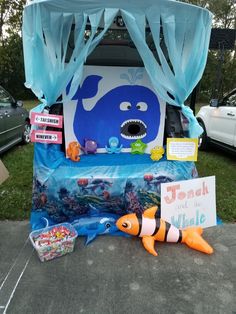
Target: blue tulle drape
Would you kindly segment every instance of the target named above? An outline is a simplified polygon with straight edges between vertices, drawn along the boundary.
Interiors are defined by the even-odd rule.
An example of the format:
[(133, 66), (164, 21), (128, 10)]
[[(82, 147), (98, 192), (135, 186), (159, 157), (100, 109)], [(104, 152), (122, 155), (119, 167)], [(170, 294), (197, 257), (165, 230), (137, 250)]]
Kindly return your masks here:
[[(202, 76), (206, 62), (211, 28), (211, 13), (204, 9), (171, 0), (149, 0), (145, 1), (139, 0), (118, 0), (102, 1), (92, 0), (88, 1), (76, 0), (69, 1), (61, 0), (38, 0), (25, 7), (23, 19), (23, 37), (26, 79), (25, 85), (33, 90), (36, 96), (48, 105), (53, 104), (65, 89), (68, 83), (72, 80), (68, 97), (72, 97), (81, 80), (83, 71), (83, 65), (87, 57), (93, 50), (102, 38), (117, 14), (121, 14), (124, 20), (129, 33), (143, 61), (154, 87), (157, 92), (166, 102), (182, 107), (183, 112), (190, 121), (190, 137), (198, 137), (202, 131), (190, 109), (183, 104)], [(146, 40), (146, 34), (145, 29), (148, 22), (158, 57), (156, 58), (148, 46)], [(69, 60), (66, 60), (67, 50), (72, 27), (74, 31), (74, 47), (72, 55)], [(87, 23), (91, 24), (91, 30), (86, 39), (84, 39), (85, 29)], [(103, 25), (104, 28), (101, 32), (97, 32), (99, 25)], [(166, 51), (163, 50), (163, 44), (163, 40)]]
[[(73, 78), (70, 91), (73, 97), (81, 78), (83, 69), (83, 65), (88, 55), (94, 49), (101, 39), (113, 20), (117, 12), (117, 9), (98, 9), (89, 13), (84, 12), (80, 13), (73, 13), (51, 12), (45, 7), (38, 4), (27, 7), (24, 13), (23, 36), (26, 82), (26, 87), (30, 88), (41, 101), (48, 105), (55, 103), (57, 99), (65, 89), (71, 79)], [(68, 59), (66, 63), (67, 48), (72, 27), (74, 28), (74, 49), (69, 61)], [(85, 27), (88, 22), (91, 26), (91, 31), (86, 42), (84, 39)], [(97, 36), (95, 36), (99, 25), (102, 18), (104, 22), (104, 30)]]

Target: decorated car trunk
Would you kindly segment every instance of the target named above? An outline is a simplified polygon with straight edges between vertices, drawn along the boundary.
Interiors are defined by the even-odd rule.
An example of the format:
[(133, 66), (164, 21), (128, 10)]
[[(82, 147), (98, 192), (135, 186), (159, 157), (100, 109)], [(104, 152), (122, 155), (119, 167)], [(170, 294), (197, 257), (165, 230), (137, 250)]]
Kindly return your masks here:
[[(26, 86), (30, 88), (42, 103), (32, 111), (39, 115), (34, 122), (32, 136), (35, 143), (33, 199), (31, 218), (32, 228), (36, 229), (62, 222), (70, 222), (76, 226), (78, 235), (86, 235), (89, 242), (99, 234), (120, 234), (115, 222), (119, 217), (128, 213), (142, 214), (147, 208), (160, 204), (160, 185), (164, 183), (195, 178), (197, 173), (194, 163), (166, 160), (164, 137), (174, 136), (196, 138), (201, 134), (202, 130), (192, 112), (184, 103), (187, 98), (202, 76), (206, 61), (210, 35), (211, 15), (209, 11), (187, 4), (166, 0), (155, 1), (151, 0), (109, 1), (92, 0), (88, 3), (79, 0), (70, 2), (63, 0), (34, 0), (25, 7), (23, 22), (23, 37), (26, 79)], [(89, 57), (98, 49), (104, 37), (108, 36), (112, 38), (116, 29), (123, 30), (128, 36), (125, 45), (135, 50), (139, 60), (134, 68), (127, 65), (116, 67), (107, 64), (100, 66), (99, 62), (89, 62), (90, 66), (84, 66)], [(176, 106), (184, 118), (186, 126), (182, 133), (173, 131), (173, 124), (165, 129), (170, 116), (165, 114), (167, 105)], [(60, 104), (63, 108), (64, 127), (55, 127), (56, 118), (47, 116), (51, 109)], [(122, 54), (116, 53), (117, 59)]]

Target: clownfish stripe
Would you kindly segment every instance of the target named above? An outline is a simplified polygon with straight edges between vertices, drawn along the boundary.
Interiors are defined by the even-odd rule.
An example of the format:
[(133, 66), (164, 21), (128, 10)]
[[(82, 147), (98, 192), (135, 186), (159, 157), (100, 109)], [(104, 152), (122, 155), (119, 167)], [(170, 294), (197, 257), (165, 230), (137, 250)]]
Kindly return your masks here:
[(179, 235), (180, 235), (179, 229), (178, 229), (174, 226), (172, 224), (168, 232), (167, 238), (167, 242), (177, 243), (179, 239)]
[(164, 243), (165, 242), (167, 241), (167, 237), (169, 230), (171, 226), (168, 222), (165, 222), (165, 228), (166, 226), (165, 231)]
[(144, 216), (142, 218), (142, 229), (140, 235), (139, 235), (140, 237), (145, 236), (152, 236), (153, 233), (156, 227), (156, 221), (153, 219), (148, 218)]
[(179, 238), (177, 242), (180, 243), (182, 242), (182, 230), (179, 230)]
[(156, 222), (156, 226), (154, 231), (152, 235), (153, 236), (155, 236), (159, 230), (160, 226), (160, 218), (156, 218), (155, 220)]
[(155, 220), (160, 219), (160, 214), (158, 210), (155, 212)]
[(137, 236), (139, 236), (141, 232), (142, 228), (142, 214), (138, 213), (136, 215), (138, 222), (139, 226), (139, 230)]

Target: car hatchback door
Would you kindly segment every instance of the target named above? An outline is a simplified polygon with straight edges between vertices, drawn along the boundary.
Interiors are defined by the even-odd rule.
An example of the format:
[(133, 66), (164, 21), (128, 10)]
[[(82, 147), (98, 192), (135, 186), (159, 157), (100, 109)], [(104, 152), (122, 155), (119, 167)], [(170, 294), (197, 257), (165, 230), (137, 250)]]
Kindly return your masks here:
[(4, 107), (1, 102), (0, 100), (0, 148), (4, 146), (5, 146), (6, 142), (7, 142), (6, 137), (6, 133), (5, 130), (6, 132), (5, 118), (4, 120), (5, 114), (4, 114), (5, 112)]
[(15, 141), (19, 141), (21, 137), (22, 131), (23, 118), (21, 117), (16, 104), (15, 103), (14, 99), (0, 86), (0, 124), (1, 122), (0, 131), (0, 145), (3, 146)]
[(8, 94), (0, 85), (0, 145), (1, 147), (6, 145), (8, 142), (9, 141), (7, 132), (8, 128), (8, 125), (9, 111), (11, 107), (11, 96), (10, 98)]
[(236, 114), (236, 91), (235, 93), (231, 95), (224, 99), (219, 107), (212, 110), (210, 118), (209, 132), (209, 136), (213, 139), (222, 142), (231, 146), (235, 146)]

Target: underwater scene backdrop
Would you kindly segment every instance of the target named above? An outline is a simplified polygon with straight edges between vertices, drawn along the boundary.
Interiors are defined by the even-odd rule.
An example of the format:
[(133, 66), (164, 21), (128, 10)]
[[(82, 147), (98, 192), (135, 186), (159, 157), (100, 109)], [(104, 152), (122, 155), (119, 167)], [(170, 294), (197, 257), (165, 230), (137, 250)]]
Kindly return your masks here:
[(63, 222), (74, 222), (83, 217), (94, 217), (94, 215), (105, 215), (104, 216), (114, 215), (115, 218), (130, 212), (141, 213), (150, 206), (157, 205), (161, 211), (160, 197), (160, 189), (161, 183), (191, 179), (197, 177), (197, 171), (194, 162), (166, 161), (165, 155), (159, 162), (153, 162), (148, 154), (140, 155), (133, 155), (129, 153), (116, 154), (114, 155), (108, 154), (82, 155), (80, 162), (74, 162), (65, 158), (65, 154), (60, 151), (60, 145), (51, 145), (35, 143), (34, 167), (33, 188), (33, 198), (31, 216), (31, 221), (32, 229), (42, 228), (42, 217), (47, 218), (51, 225)]

